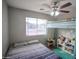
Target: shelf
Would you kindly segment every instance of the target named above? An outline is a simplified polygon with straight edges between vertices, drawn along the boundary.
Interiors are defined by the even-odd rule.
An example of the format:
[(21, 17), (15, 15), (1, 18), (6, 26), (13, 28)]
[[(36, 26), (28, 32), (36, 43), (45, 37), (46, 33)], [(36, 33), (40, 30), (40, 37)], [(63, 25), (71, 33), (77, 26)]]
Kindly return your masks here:
[(73, 47), (65, 46), (66, 48), (74, 50), (73, 49)]
[(64, 40), (62, 45), (62, 41), (63, 40), (59, 39), (57, 41), (57, 47), (66, 52), (69, 54), (74, 55), (74, 44), (73, 44), (71, 40), (71, 42), (67, 41), (68, 42), (65, 41)]
[(57, 46), (59, 48), (68, 53), (72, 55), (74, 55), (73, 52), (74, 49), (72, 44), (72, 46), (66, 46), (66, 44), (62, 44), (58, 43)]

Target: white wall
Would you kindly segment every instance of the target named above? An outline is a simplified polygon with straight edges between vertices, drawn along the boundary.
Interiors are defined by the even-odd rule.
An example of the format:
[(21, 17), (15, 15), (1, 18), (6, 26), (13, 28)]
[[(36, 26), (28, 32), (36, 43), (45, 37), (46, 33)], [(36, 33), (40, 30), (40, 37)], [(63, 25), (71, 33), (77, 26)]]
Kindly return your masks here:
[(8, 35), (8, 10), (7, 5), (5, 1), (6, 0), (2, 0), (2, 50), (3, 56), (4, 56), (7, 50), (9, 44)]
[[(37, 18), (46, 19), (51, 20), (49, 19), (53, 20), (51, 16), (39, 13), (31, 11), (19, 9), (15, 8), (9, 7), (9, 37), (10, 35), (9, 40), (10, 38), (10, 43), (23, 41), (27, 41), (31, 40), (36, 39), (40, 40), (42, 43), (47, 43), (45, 42), (48, 37), (52, 36), (53, 39), (56, 32), (53, 30), (57, 27), (54, 28), (51, 28), (47, 29), (47, 35), (35, 36), (27, 37), (26, 34), (26, 25), (25, 18), (28, 17), (32, 17)], [(69, 32), (72, 30), (76, 30), (72, 28), (73, 29), (67, 29), (67, 27), (64, 29), (65, 28), (57, 29), (59, 35), (61, 32), (66, 32), (64, 33)], [(58, 25), (61, 23), (57, 24)], [(67, 24), (69, 24), (68, 22)], [(64, 22), (64, 24), (65, 24), (65, 23)], [(64, 26), (64, 25), (63, 24), (63, 26)], [(59, 27), (58, 26), (58, 28), (59, 28)], [(75, 34), (74, 33), (74, 35), (75, 35)], [(71, 34), (71, 36), (72, 36), (72, 35)]]
[(10, 33), (9, 31), (10, 39), (10, 43), (22, 41), (23, 41), (27, 40), (25, 41), (36, 39), (40, 40), (42, 43), (45, 43), (46, 40), (50, 35), (51, 32), (53, 37), (53, 29), (47, 29), (48, 31), (47, 30), (47, 35), (35, 36), (30, 37), (26, 37), (26, 25), (25, 18), (27, 17), (31, 17), (44, 19), (48, 19), (49, 20), (53, 18), (48, 15), (43, 14), (31, 11), (18, 9), (10, 7), (9, 8), (9, 27), (10, 31), (9, 29)]

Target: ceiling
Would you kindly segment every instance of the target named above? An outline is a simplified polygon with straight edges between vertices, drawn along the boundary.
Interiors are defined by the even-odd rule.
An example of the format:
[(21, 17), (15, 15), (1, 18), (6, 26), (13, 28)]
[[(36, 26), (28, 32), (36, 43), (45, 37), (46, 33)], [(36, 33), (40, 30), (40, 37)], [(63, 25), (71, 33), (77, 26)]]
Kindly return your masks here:
[[(51, 10), (45, 6), (42, 5), (45, 4), (50, 4), (50, 2), (51, 0), (6, 0), (8, 4), (8, 5), (13, 7), (22, 9), (27, 10), (32, 10), (33, 11), (42, 13), (47, 14), (48, 14), (49, 16), (50, 12), (45, 12), (49, 10)], [(58, 20), (60, 17), (60, 19), (67, 18), (71, 18), (76, 16), (76, 1), (74, 0), (65, 0), (61, 1), (58, 5), (58, 7), (59, 7), (68, 2), (71, 2), (73, 4), (70, 6), (62, 9), (65, 10), (70, 11), (70, 13), (59, 13), (61, 14), (57, 16)], [(54, 2), (58, 0), (56, 0), (52, 0), (53, 3)], [(43, 8), (45, 10), (40, 10), (40, 8)]]

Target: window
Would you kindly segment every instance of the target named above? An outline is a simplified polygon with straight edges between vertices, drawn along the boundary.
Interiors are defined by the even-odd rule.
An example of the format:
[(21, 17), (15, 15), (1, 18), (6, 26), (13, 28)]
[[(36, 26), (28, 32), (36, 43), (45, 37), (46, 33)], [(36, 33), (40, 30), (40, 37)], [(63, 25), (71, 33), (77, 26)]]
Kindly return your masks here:
[(47, 20), (42, 19), (32, 18), (26, 17), (26, 35), (28, 36), (41, 35), (46, 35), (46, 28)]

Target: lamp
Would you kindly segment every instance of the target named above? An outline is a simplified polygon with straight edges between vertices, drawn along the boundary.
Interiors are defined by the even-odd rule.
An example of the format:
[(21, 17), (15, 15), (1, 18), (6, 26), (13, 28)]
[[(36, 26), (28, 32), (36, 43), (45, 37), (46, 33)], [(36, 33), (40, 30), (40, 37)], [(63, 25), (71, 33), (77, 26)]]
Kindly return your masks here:
[(49, 14), (52, 16), (58, 16), (59, 14), (59, 12), (57, 11), (53, 11)]

